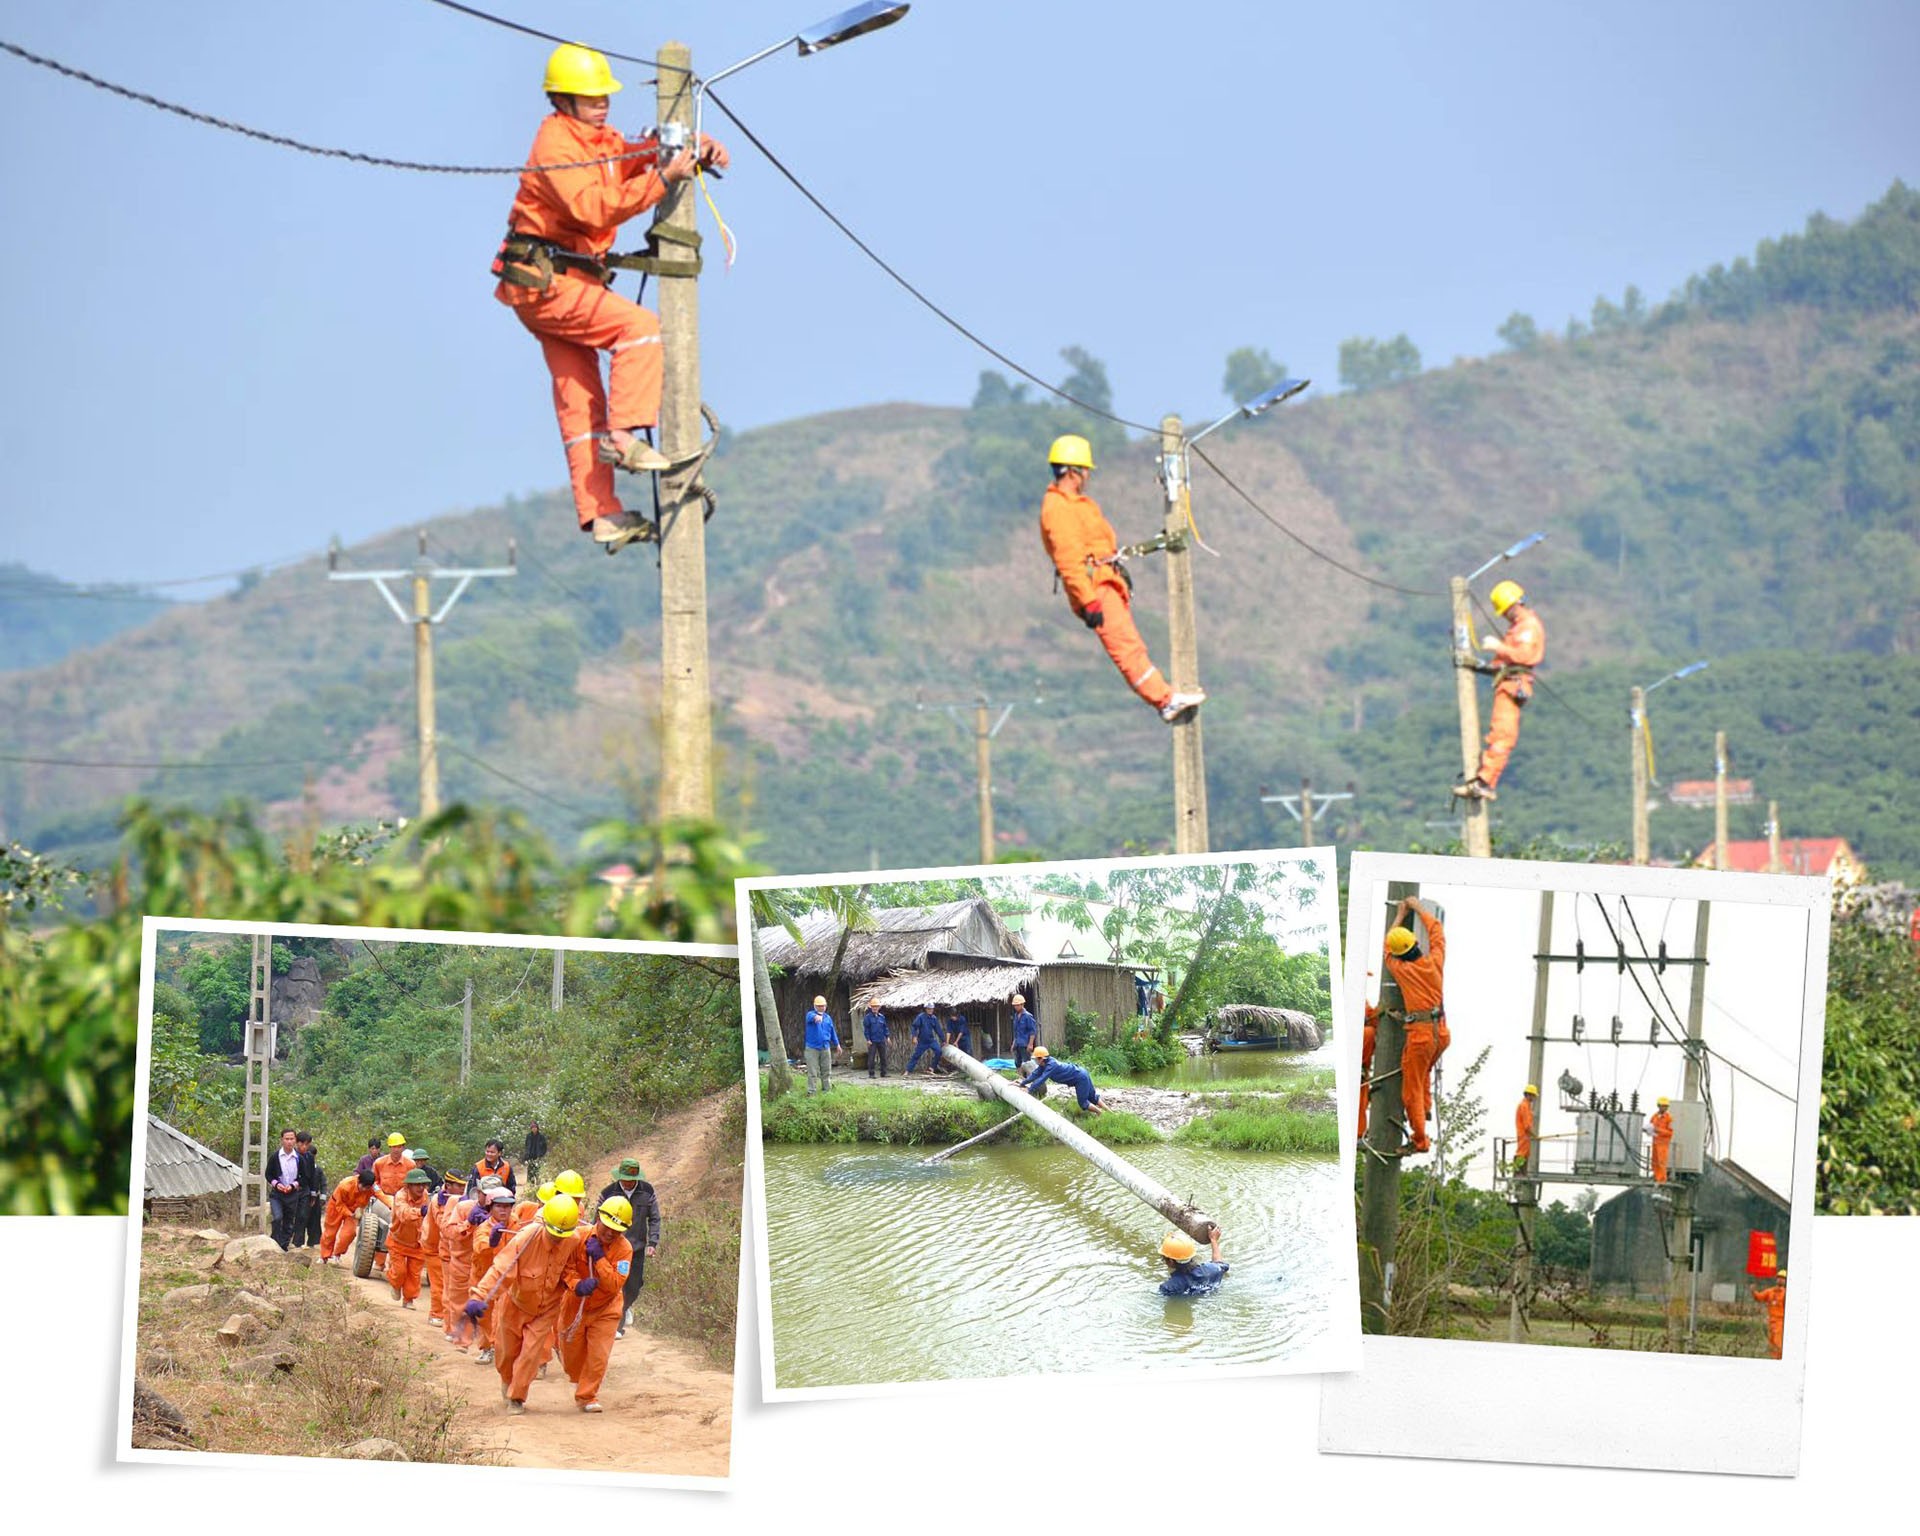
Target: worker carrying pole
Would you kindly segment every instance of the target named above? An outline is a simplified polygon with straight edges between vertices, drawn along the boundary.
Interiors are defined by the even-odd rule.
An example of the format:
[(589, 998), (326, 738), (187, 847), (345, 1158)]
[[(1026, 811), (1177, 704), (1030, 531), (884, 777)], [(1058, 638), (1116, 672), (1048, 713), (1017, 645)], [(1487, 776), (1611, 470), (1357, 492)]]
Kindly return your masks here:
[(1044, 495), (1040, 517), (1041, 536), (1075, 616), (1092, 629), (1130, 687), (1171, 725), (1191, 719), (1207, 698), (1203, 689), (1178, 692), (1151, 659), (1131, 614), (1132, 583), (1121, 560), (1117, 536), (1098, 505), (1085, 491), (1094, 466), (1091, 444), (1084, 436), (1064, 435), (1054, 440), (1048, 453), (1053, 482)]
[(1485, 746), (1473, 776), (1455, 787), (1453, 793), (1465, 799), (1491, 801), (1517, 738), (1521, 713), (1532, 694), (1533, 671), (1544, 659), (1545, 632), (1537, 613), (1524, 602), (1525, 592), (1519, 584), (1508, 579), (1496, 584), (1489, 596), (1494, 613), (1506, 621), (1505, 635), (1482, 637), (1479, 648), (1492, 653), (1491, 662), (1481, 662), (1469, 655), (1456, 656), (1456, 664), (1478, 671), (1490, 671), (1495, 677), (1490, 723)]
[[(507, 235), (494, 259), (495, 295), (539, 341), (553, 380), (553, 396), (580, 528), (610, 550), (657, 535), (651, 520), (623, 509), (614, 489), (613, 467), (654, 474), (676, 466), (641, 436), (658, 425), (664, 372), (658, 316), (610, 289), (614, 269), (605, 261), (619, 225), (660, 204), (675, 184), (692, 179), (700, 168), (722, 169), (729, 163), (726, 149), (706, 136), (661, 161), (658, 134), (632, 140), (607, 125), (610, 97), (622, 89), (603, 54), (577, 44), (563, 44), (550, 54), (542, 86), (553, 109), (538, 130), (510, 212)], [(601, 351), (609, 353), (610, 390), (601, 373)]]

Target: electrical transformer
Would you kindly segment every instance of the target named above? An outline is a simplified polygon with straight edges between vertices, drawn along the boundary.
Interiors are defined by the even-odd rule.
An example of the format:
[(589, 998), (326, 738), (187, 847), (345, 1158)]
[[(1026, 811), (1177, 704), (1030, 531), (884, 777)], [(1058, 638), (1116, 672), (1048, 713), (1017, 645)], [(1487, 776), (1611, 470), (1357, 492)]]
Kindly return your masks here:
[(1578, 1111), (1574, 1173), (1633, 1175), (1639, 1171), (1641, 1146), (1645, 1132), (1646, 1117), (1635, 1111), (1586, 1108)]

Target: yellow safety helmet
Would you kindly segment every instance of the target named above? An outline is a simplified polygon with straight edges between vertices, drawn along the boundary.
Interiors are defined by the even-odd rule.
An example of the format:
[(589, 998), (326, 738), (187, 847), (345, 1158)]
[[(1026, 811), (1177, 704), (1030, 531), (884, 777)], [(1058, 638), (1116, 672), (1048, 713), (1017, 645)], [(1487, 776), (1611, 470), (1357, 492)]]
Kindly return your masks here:
[(1532, 1096), (1536, 1097), (1540, 1094), (1537, 1085), (1529, 1083), (1525, 1087), (1523, 1091), (1525, 1096)]
[(1090, 443), (1085, 437), (1068, 433), (1055, 439), (1049, 448), (1049, 464), (1055, 466), (1091, 470), (1095, 467)]
[(1416, 947), (1417, 939), (1412, 930), (1403, 926), (1395, 926), (1386, 933), (1385, 946), (1388, 953), (1396, 957), (1404, 955)]
[(1786, 1268), (1783, 1267), (1777, 1270), (1774, 1278), (1778, 1281), (1784, 1282), (1788, 1276)]
[(1495, 585), (1490, 594), (1490, 603), (1496, 615), (1503, 616), (1514, 603), (1522, 601), (1525, 595), (1523, 588), (1517, 583), (1511, 580), (1504, 580)]
[(404, 1148), (406, 1144), (406, 1138), (402, 1133), (394, 1132), (387, 1137), (386, 1145), (390, 1148), (398, 1147)]
[(559, 1173), (554, 1180), (554, 1188), (557, 1193), (569, 1195), (577, 1200), (583, 1198), (586, 1193), (585, 1183), (581, 1174), (574, 1170), (568, 1169)]
[(1015, 993), (1011, 999), (1012, 1003), (1024, 1008), (1026, 1000), (1024, 995)]
[(631, 1226), (633, 1218), (632, 1204), (625, 1197), (614, 1195), (601, 1202), (597, 1211), (598, 1220), (617, 1231), (624, 1232)]
[(541, 1218), (548, 1232), (555, 1237), (565, 1237), (576, 1230), (579, 1219), (579, 1205), (570, 1195), (556, 1194), (542, 1205)]
[(1158, 1248), (1161, 1255), (1178, 1263), (1183, 1263), (1193, 1259), (1198, 1251), (1198, 1244), (1189, 1236), (1180, 1232), (1169, 1232)]
[(539, 1186), (536, 1191), (536, 1199), (543, 1204), (555, 1196), (557, 1192), (556, 1186), (550, 1181)]
[(602, 53), (583, 45), (567, 43), (555, 48), (547, 63), (543, 85), (544, 92), (585, 96), (608, 96), (622, 90), (622, 83), (613, 77), (608, 61)]
[(1666, 1107), (1670, 1105), (1670, 1099), (1666, 1096), (1659, 1096), (1657, 1099), (1657, 1107)]
[(813, 1006), (817, 1009), (823, 1009), (826, 1005), (826, 998), (822, 995), (816, 995), (813, 1000)]
[(1043, 1045), (1034, 1048), (1031, 1054), (1034, 1059), (1045, 1060), (1050, 1059), (1051, 1054), (1049, 1049)]

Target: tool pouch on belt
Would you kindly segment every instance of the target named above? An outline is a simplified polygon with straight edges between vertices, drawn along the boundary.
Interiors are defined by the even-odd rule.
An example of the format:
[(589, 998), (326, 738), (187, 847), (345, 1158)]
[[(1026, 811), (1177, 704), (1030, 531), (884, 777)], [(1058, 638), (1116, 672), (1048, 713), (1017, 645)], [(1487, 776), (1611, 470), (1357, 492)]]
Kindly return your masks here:
[(1496, 683), (1512, 685), (1507, 689), (1517, 706), (1524, 707), (1531, 698), (1533, 673), (1525, 668), (1504, 664), (1496, 675)]
[(1130, 574), (1122, 560), (1116, 556), (1102, 559), (1089, 555), (1086, 560), (1086, 568), (1089, 578), (1097, 582), (1103, 571), (1109, 571), (1118, 577), (1130, 599), (1133, 589), (1133, 582)]
[(509, 234), (503, 241), (491, 266), (492, 274), (506, 283), (544, 293), (550, 288), (556, 270), (552, 256), (544, 243)]

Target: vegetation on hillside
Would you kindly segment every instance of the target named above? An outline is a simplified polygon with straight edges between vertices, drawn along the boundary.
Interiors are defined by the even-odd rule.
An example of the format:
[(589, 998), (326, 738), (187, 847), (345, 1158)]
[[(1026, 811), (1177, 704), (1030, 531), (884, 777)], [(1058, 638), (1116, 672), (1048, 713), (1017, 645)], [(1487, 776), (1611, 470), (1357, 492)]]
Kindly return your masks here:
[(142, 625), (171, 606), (168, 600), (125, 586), (81, 586), (65, 582), (13, 562), (0, 562), (0, 671), (20, 671), (49, 664), (75, 650), (98, 645), (121, 632)]
[(1862, 910), (1836, 914), (1831, 934), (1817, 1170), (1819, 1209), (1836, 1215), (1885, 1214), (1920, 1215), (1920, 1056), (1916, 1055), (1915, 1021), (1920, 1019), (1920, 951), (1903, 930), (1903, 920), (1920, 902), (1912, 891), (1896, 890), (1880, 914)]

